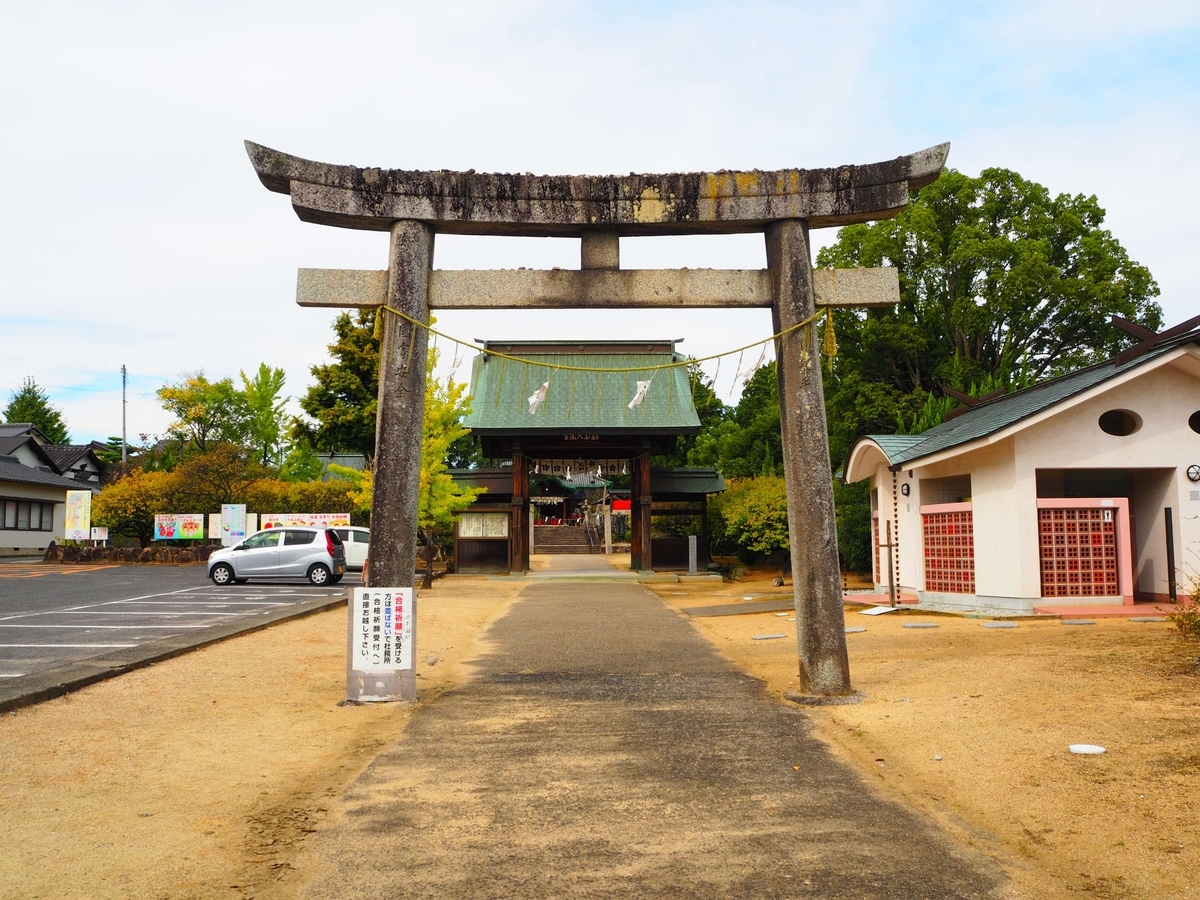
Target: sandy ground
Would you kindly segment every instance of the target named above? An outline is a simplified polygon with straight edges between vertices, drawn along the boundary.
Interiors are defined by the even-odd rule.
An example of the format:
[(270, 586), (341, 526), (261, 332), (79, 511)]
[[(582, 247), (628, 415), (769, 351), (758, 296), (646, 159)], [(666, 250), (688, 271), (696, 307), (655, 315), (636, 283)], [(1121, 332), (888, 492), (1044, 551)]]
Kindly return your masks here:
[[(345, 696), (346, 612), (335, 610), (225, 642), (0, 718), (0, 898), (260, 898), (287, 875), (305, 836), (322, 823), (334, 800), (381, 749), (399, 737), (412, 708), (397, 704), (338, 707)], [(519, 586), (477, 579), (422, 593), (418, 605), (419, 692), (426, 703), (467, 675), (463, 662), (481, 652), (477, 638), (515, 597)]]
[[(1057, 621), (1021, 620), (1016, 630), (987, 629), (975, 620), (905, 611), (872, 618), (848, 608), (847, 625), (868, 630), (847, 636), (853, 684), (868, 695), (864, 704), (811, 711), (826, 740), (879, 786), (923, 808), (1006, 866), (1020, 894), (1035, 898), (1200, 898), (1200, 679), (1195, 672), (1200, 646), (1177, 637), (1169, 625), (1100, 620), (1093, 626), (1066, 626)], [(787, 616), (764, 614), (690, 620), (720, 650), (779, 694), (798, 687), (795, 640), (752, 640), (755, 635), (795, 631)], [(675, 608), (721, 603), (771, 589), (746, 583), (705, 588), (655, 584), (656, 592)], [(1105, 746), (1103, 756), (1075, 756), (1066, 749), (1075, 742)], [(935, 629), (906, 629), (904, 623), (937, 622)]]
[[(1025, 620), (1014, 630), (982, 629), (977, 621), (905, 611), (874, 618), (847, 613), (848, 624), (868, 631), (848, 636), (854, 685), (869, 695), (863, 705), (808, 712), (830, 744), (882, 789), (925, 809), (963, 839), (992, 855), (1012, 874), (1019, 897), (1200, 898), (1197, 804), (1200, 799), (1200, 681), (1193, 666), (1200, 647), (1177, 639), (1166, 625), (1111, 622), (1079, 627)], [(0, 898), (288, 898), (307, 834), (327, 822), (334, 799), (405, 726), (410, 709), (397, 705), (338, 707), (344, 695), (345, 613), (338, 610), (275, 627), (114, 679), (61, 699), (0, 717)], [(484, 631), (512, 602), (522, 583), (450, 577), (422, 596), (419, 612), (419, 683), (424, 703), (468, 677)], [(779, 693), (795, 687), (796, 657), (793, 639), (752, 641), (754, 635), (792, 631), (795, 625), (769, 614), (689, 619), (716, 647)], [(772, 590), (766, 583), (654, 586), (665, 601), (679, 609)], [(1102, 744), (1109, 751), (1100, 757), (1072, 757), (1065, 748), (1075, 741)], [(904, 629), (903, 622), (937, 621), (937, 629)]]

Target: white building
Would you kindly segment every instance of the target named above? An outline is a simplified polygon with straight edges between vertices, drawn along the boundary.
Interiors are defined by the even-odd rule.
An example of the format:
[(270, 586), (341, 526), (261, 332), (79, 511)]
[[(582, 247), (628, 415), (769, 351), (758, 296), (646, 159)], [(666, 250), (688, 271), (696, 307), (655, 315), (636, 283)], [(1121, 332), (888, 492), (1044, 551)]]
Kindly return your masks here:
[[(1136, 358), (1111, 360), (977, 405), (921, 435), (868, 435), (851, 447), (843, 474), (848, 483), (870, 478), (876, 587), (885, 594), (894, 580), (899, 590), (930, 606), (1031, 612), (1036, 607), (1166, 601), (1172, 588), (1168, 572), (1173, 563), (1182, 595), (1190, 575), (1200, 571), (1200, 329), (1172, 338), (1164, 337)], [(889, 530), (893, 539), (892, 573), (885, 547)]]
[(46, 469), (26, 466), (12, 456), (0, 456), (0, 556), (31, 555), (43, 553), (52, 541), (62, 541), (64, 536), (64, 516), (67, 491), (87, 488), (73, 479), (65, 478)]

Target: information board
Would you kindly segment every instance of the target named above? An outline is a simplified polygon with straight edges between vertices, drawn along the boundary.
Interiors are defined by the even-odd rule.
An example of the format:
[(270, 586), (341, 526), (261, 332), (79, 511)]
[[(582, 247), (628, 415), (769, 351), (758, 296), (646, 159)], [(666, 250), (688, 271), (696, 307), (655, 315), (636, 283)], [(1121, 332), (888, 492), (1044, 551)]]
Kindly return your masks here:
[(247, 536), (246, 525), (247, 512), (245, 504), (222, 504), (221, 511), (220, 537), (222, 546), (232, 546), (242, 541)]
[(375, 674), (413, 668), (412, 626), (413, 590), (410, 586), (393, 588), (354, 588), (351, 624), (351, 649), (350, 670), (358, 672)]
[(67, 490), (64, 517), (64, 540), (89, 540), (91, 528), (90, 520), (92, 492), (88, 490)]
[(279, 514), (261, 514), (261, 526), (262, 530), (273, 528), (294, 526), (329, 527), (350, 526), (350, 513), (281, 513)]
[(91, 541), (107, 541), (109, 536), (107, 527), (91, 527)]

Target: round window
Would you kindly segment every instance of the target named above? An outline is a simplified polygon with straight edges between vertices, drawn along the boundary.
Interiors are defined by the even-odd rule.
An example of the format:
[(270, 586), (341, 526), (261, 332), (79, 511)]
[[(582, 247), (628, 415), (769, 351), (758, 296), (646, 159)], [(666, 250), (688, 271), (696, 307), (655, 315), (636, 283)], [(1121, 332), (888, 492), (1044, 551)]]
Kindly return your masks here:
[(1193, 432), (1200, 433), (1200, 411), (1195, 411), (1189, 418), (1188, 422), (1189, 426)]
[(1110, 410), (1100, 415), (1098, 423), (1101, 430), (1108, 434), (1116, 436), (1127, 436), (1137, 431), (1141, 424), (1140, 419), (1133, 413), (1126, 410)]

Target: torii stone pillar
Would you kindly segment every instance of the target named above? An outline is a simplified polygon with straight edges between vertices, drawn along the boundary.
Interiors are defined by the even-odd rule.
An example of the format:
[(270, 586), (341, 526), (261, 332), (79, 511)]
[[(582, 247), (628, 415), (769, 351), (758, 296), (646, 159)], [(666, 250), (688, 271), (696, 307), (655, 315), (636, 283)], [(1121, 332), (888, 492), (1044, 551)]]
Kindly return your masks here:
[[(771, 308), (778, 331), (807, 319), (817, 307), (891, 306), (900, 299), (895, 269), (812, 270), (808, 230), (888, 218), (908, 204), (909, 192), (933, 181), (943, 169), (948, 143), (887, 162), (827, 169), (559, 177), (446, 171), (424, 172), (330, 165), (302, 159), (247, 142), (247, 150), (260, 180), (269, 190), (290, 195), (295, 213), (304, 221), (346, 228), (389, 231), (392, 236), (388, 271), (299, 270), (296, 301), (303, 306), (376, 308), (386, 304), (426, 323), (429, 309), (707, 307)], [(827, 699), (852, 695), (845, 643), (833, 504), (816, 326), (782, 337), (777, 352), (798, 642), (801, 693)], [(409, 586), (413, 584), (426, 334), (397, 316), (381, 311), (385, 322), (381, 361), (370, 577), (372, 586)], [(623, 270), (618, 267), (620, 236), (765, 232), (768, 256), (767, 270)], [(434, 233), (581, 237), (580, 270), (431, 271)], [(642, 544), (649, 545), (648, 506), (640, 520)], [(638, 484), (649, 501), (649, 483)]]

